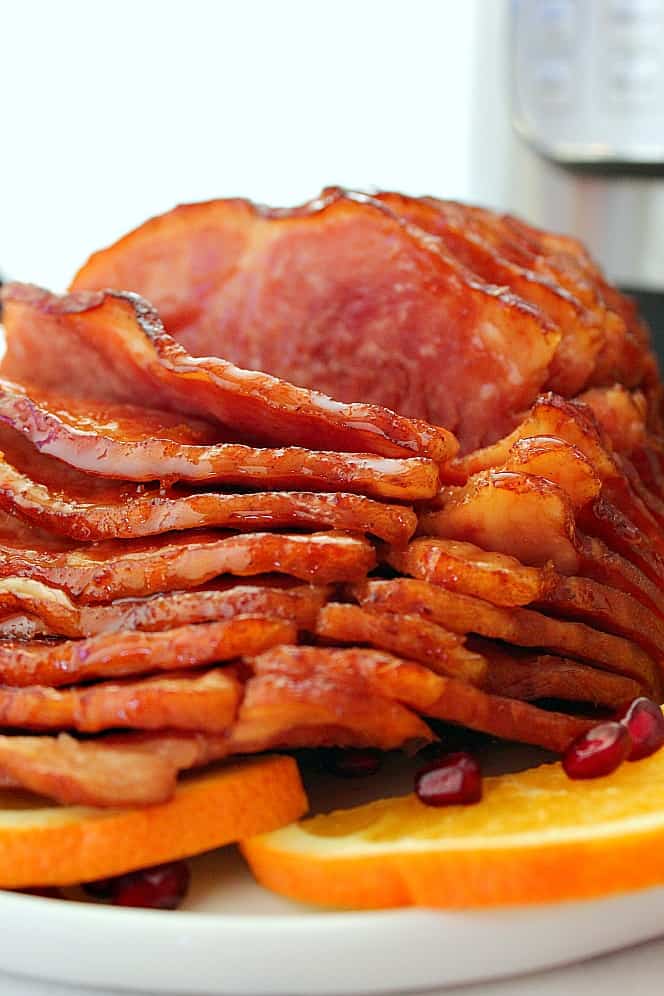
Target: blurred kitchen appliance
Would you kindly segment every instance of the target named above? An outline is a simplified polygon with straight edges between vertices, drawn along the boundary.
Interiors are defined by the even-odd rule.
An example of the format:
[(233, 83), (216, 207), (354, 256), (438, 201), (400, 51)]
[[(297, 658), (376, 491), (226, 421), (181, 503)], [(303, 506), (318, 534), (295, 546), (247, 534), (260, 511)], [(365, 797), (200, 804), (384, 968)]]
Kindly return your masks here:
[(478, 60), (474, 132), (477, 199), (516, 213), (541, 226), (578, 236), (601, 262), (611, 280), (636, 293), (658, 334), (660, 353), (664, 359), (664, 0), (485, 0), (480, 6)]

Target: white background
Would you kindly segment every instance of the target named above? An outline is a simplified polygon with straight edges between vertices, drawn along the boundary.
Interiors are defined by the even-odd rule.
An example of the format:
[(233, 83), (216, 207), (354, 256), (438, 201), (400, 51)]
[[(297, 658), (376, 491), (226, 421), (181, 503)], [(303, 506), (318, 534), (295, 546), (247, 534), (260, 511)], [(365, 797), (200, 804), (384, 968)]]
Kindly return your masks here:
[(62, 290), (87, 255), (147, 218), (179, 202), (240, 194), (275, 204), (293, 204), (314, 196), (323, 185), (376, 186), (471, 199), (471, 113), (478, 21), (497, 0), (180, 0), (113, 0), (112, 4), (77, 0), (0, 0), (2, 135), (0, 154), (0, 274)]

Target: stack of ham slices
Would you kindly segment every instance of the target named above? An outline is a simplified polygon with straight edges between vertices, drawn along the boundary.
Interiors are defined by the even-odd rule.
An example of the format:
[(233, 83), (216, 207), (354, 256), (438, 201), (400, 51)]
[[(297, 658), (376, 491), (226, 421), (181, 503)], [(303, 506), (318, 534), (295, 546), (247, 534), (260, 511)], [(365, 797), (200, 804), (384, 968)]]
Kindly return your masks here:
[(26, 285), (8, 285), (2, 295), (7, 348), (0, 372), (0, 722), (0, 779), (68, 803), (131, 805), (164, 801), (173, 793), (178, 772), (231, 755), (305, 746), (412, 748), (435, 737), (427, 720), (441, 720), (562, 752), (574, 737), (641, 693), (661, 701), (664, 646), (664, 456), (658, 372), (646, 331), (630, 301), (611, 288), (579, 245), (487, 211), (424, 198), (352, 194), (334, 188), (303, 208), (277, 212), (237, 200), (187, 206), (151, 221), (87, 262), (64, 298)]

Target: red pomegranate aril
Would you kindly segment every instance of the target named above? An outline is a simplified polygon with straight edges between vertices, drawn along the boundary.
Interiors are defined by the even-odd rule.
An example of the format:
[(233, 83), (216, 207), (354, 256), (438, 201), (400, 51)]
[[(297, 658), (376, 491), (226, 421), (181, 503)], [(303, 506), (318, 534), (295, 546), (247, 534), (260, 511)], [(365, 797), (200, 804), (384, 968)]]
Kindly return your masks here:
[(623, 709), (617, 718), (628, 730), (632, 743), (632, 748), (628, 757), (628, 761), (636, 761), (649, 756), (664, 746), (664, 716), (659, 706), (652, 700), (645, 697), (641, 697), (636, 699)]
[(562, 759), (562, 766), (570, 779), (588, 779), (606, 776), (615, 771), (629, 755), (632, 748), (631, 738), (627, 729), (622, 723), (612, 721), (599, 724), (575, 739), (568, 747)]
[(161, 909), (176, 909), (184, 898), (188, 890), (190, 879), (189, 865), (184, 861), (176, 861), (127, 873), (116, 877), (88, 883), (84, 886), (85, 891), (99, 899), (106, 899), (119, 906)]
[(324, 756), (324, 766), (327, 771), (339, 777), (350, 778), (356, 778), (370, 776), (376, 774), (382, 764), (382, 755), (379, 750), (371, 749), (332, 749)]
[(468, 752), (455, 752), (446, 755), (422, 768), (415, 776), (415, 791), (420, 801), (428, 806), (464, 805), (479, 802), (482, 796), (482, 777), (479, 762)]

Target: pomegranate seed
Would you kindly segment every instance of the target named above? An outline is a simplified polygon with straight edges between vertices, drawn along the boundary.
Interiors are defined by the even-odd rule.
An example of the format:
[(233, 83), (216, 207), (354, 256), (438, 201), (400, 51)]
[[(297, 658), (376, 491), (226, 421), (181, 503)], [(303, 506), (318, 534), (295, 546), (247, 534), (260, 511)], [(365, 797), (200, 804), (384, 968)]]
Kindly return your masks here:
[(84, 887), (85, 891), (96, 898), (109, 900), (118, 906), (164, 909), (174, 909), (179, 906), (187, 892), (190, 880), (190, 871), (186, 861), (178, 861), (139, 870), (111, 878), (88, 883)]
[(619, 722), (603, 722), (577, 737), (568, 747), (562, 759), (563, 768), (570, 779), (587, 779), (605, 776), (614, 771), (628, 756), (632, 748), (631, 739), (626, 727)]
[(664, 746), (664, 716), (659, 706), (653, 701), (645, 697), (641, 697), (636, 699), (623, 710), (617, 718), (628, 730), (632, 743), (632, 748), (628, 757), (628, 761), (636, 761), (651, 755)]
[(356, 778), (374, 775), (380, 768), (382, 761), (382, 755), (380, 751), (373, 749), (342, 749), (330, 751), (324, 758), (324, 767), (331, 773), (343, 778)]
[(430, 806), (441, 806), (459, 804), (468, 804), (478, 802), (482, 796), (482, 779), (480, 767), (476, 759), (466, 752), (454, 752), (428, 764), (417, 773), (415, 779), (415, 790), (420, 801)]

